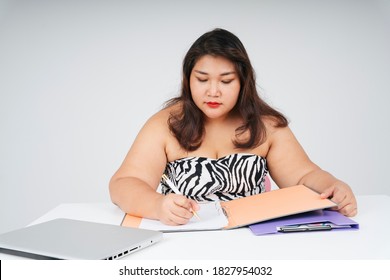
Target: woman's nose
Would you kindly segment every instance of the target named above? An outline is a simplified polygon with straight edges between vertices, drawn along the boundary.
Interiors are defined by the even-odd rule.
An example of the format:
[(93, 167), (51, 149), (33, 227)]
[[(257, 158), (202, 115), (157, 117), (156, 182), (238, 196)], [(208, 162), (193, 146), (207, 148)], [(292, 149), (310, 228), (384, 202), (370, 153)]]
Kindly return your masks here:
[(221, 96), (220, 95), (220, 92), (218, 84), (214, 82), (211, 82), (209, 87), (208, 90), (208, 96), (217, 97)]

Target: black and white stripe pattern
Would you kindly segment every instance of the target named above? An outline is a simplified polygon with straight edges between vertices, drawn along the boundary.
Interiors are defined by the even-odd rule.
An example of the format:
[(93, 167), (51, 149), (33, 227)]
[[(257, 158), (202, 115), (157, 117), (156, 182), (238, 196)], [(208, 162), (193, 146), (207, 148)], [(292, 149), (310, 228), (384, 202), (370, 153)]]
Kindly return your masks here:
[[(182, 194), (197, 201), (207, 201), (220, 200), (225, 201), (260, 193), (265, 191), (264, 180), (268, 171), (265, 158), (254, 154), (241, 154), (239, 153), (226, 156), (218, 159), (214, 159), (203, 157), (191, 157), (179, 159), (168, 163), (166, 167), (165, 173), (170, 179), (175, 184)], [(167, 194), (173, 192), (162, 180), (162, 193)]]

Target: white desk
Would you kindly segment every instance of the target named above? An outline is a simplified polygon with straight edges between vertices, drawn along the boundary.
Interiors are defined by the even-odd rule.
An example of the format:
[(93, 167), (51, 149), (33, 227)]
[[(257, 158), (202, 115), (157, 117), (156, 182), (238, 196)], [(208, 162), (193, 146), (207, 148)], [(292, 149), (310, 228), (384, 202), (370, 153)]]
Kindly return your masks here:
[[(334, 231), (284, 234), (259, 236), (254, 236), (248, 228), (229, 230), (176, 233), (164, 233), (164, 239), (152, 246), (125, 257), (129, 259), (146, 260), (157, 259), (175, 260), (173, 259), (187, 260), (191, 259), (198, 260), (244, 259), (251, 260), (257, 259), (270, 260), (333, 260), (390, 259), (390, 243), (389, 239), (390, 225), (390, 196), (382, 195), (357, 196), (359, 212), (353, 219), (360, 224), (360, 229), (356, 231)], [(33, 222), (33, 224), (57, 218), (67, 218), (119, 225), (123, 219), (124, 213), (114, 205), (109, 203), (103, 204), (62, 204), (52, 210), (45, 215)], [(11, 255), (0, 254), (0, 259), (22, 259)]]

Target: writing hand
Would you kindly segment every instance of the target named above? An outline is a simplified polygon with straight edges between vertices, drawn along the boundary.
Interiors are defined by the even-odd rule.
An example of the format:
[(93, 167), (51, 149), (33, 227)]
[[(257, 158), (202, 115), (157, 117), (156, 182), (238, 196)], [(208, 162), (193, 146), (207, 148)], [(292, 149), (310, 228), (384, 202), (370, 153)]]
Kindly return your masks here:
[(182, 225), (187, 223), (193, 216), (193, 211), (199, 210), (199, 206), (196, 202), (181, 195), (173, 194), (163, 195), (157, 208), (159, 220), (165, 224), (170, 225)]

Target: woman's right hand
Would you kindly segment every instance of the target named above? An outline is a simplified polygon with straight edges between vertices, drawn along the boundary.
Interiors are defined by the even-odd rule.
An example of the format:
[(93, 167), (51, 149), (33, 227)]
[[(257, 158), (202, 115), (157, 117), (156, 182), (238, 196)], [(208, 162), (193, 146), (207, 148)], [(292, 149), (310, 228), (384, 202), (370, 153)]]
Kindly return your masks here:
[(191, 219), (193, 215), (193, 211), (199, 211), (199, 205), (193, 200), (189, 199), (184, 196), (171, 193), (173, 194), (162, 195), (158, 203), (157, 210), (157, 215), (159, 220), (163, 223), (169, 225), (182, 225), (187, 223)]

